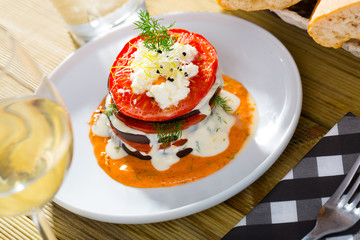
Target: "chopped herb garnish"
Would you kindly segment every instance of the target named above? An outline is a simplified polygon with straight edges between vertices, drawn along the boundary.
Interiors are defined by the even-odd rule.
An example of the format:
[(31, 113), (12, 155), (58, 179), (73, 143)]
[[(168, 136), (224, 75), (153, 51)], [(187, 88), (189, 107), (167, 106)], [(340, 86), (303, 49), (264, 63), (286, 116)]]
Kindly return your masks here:
[(144, 43), (145, 47), (151, 50), (157, 51), (158, 53), (162, 53), (162, 51), (171, 51), (173, 46), (175, 42), (175, 37), (170, 35), (167, 31), (175, 24), (173, 23), (167, 27), (160, 25), (158, 21), (159, 21), (149, 15), (148, 11), (140, 11), (139, 16), (140, 20), (133, 23), (137, 26), (135, 29), (141, 30), (140, 37), (144, 39)]
[(233, 152), (229, 153), (230, 154), (226, 157), (231, 160), (234, 159), (235, 155), (235, 154), (236, 153)]
[(108, 117), (112, 116), (115, 112), (116, 115), (118, 112), (118, 110), (115, 104), (109, 104), (108, 107), (104, 112)]
[(221, 107), (224, 111), (229, 112), (233, 111), (232, 110), (230, 106), (228, 104), (227, 106), (227, 101), (229, 101), (229, 99), (227, 98), (222, 97), (218, 95), (216, 95), (214, 101), (214, 106), (217, 107)]
[(195, 141), (196, 145), (196, 151), (200, 153), (200, 148), (199, 141)]
[(218, 121), (220, 122), (224, 122), (226, 124), (228, 123), (223, 119), (219, 113), (216, 113)]

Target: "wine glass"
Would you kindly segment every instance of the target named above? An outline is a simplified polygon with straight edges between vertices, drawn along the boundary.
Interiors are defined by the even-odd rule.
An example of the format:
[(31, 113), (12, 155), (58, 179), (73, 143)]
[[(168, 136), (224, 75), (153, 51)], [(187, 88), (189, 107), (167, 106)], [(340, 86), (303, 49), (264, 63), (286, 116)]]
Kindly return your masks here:
[(59, 188), (72, 158), (73, 139), (70, 119), (63, 102), (53, 85), (49, 82), (37, 65), (21, 46), (19, 42), (14, 39), (4, 27), (0, 26), (0, 217), (26, 214), (30, 216), (44, 239), (56, 239), (41, 209), (44, 204), (51, 200)]

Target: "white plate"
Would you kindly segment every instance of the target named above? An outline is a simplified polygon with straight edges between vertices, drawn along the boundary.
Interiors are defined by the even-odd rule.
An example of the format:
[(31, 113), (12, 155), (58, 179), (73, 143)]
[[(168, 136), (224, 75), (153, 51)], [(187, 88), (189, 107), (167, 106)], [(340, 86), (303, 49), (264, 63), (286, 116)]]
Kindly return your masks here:
[(166, 25), (176, 20), (176, 27), (199, 33), (208, 39), (217, 50), (220, 64), (225, 74), (236, 79), (244, 84), (256, 102), (259, 118), (257, 129), (253, 138), (238, 156), (222, 169), (207, 177), (194, 182), (174, 187), (143, 189), (124, 186), (108, 177), (97, 164), (88, 136), (89, 129), (88, 122), (92, 113), (104, 97), (107, 91), (106, 85), (110, 67), (118, 53), (129, 39), (137, 34), (133, 25), (123, 26), (81, 48), (63, 62), (51, 75), (51, 79), (55, 84), (69, 109), (73, 126), (75, 140), (73, 161), (63, 185), (54, 200), (63, 207), (77, 214), (96, 220), (117, 223), (148, 223), (175, 219), (201, 211), (220, 203), (241, 191), (262, 175), (276, 160), (287, 145), (297, 125), (302, 103), (302, 89), (298, 70), (289, 52), (278, 40), (262, 28), (242, 19), (226, 15), (207, 13), (177, 13), (160, 16)]

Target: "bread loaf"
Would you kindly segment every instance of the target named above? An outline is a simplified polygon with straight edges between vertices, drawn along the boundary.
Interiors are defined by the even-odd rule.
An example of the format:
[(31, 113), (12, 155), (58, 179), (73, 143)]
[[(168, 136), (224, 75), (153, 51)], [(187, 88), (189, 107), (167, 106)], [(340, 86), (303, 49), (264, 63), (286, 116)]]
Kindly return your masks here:
[(222, 7), (226, 9), (233, 10), (242, 9), (240, 10), (251, 11), (257, 10), (272, 9), (282, 9), (293, 5), (301, 1), (302, 0), (217, 0), (218, 4)]
[(308, 33), (317, 43), (323, 46), (337, 48), (341, 47), (343, 43), (351, 39), (360, 39), (360, 0), (319, 0), (313, 12), (308, 25)]

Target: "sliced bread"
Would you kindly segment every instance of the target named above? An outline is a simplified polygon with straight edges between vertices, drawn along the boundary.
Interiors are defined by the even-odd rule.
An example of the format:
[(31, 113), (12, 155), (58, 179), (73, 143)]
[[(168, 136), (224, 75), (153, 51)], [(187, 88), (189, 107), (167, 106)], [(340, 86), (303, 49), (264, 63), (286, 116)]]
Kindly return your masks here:
[(351, 39), (360, 39), (360, 0), (319, 0), (309, 21), (308, 30), (309, 35), (319, 44), (323, 46), (337, 48), (341, 47), (343, 43)]
[(247, 11), (261, 10), (268, 9), (281, 9), (286, 8), (295, 4), (301, 1), (302, 0), (217, 0), (217, 2), (220, 6), (224, 8), (224, 9), (235, 10), (239, 9)]

